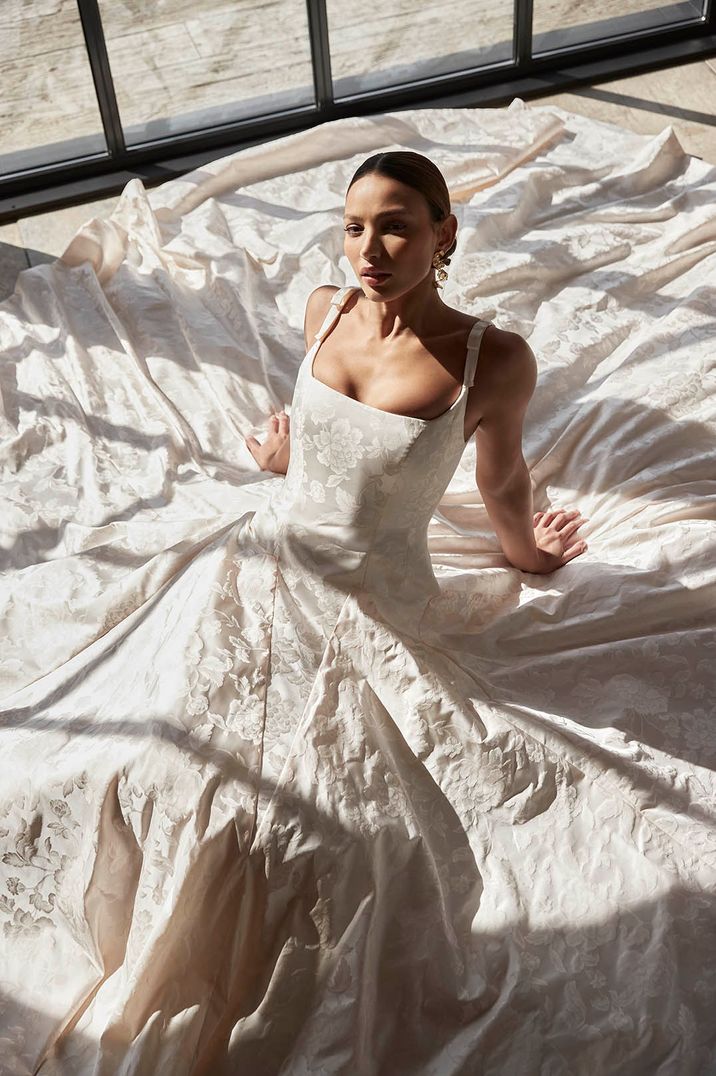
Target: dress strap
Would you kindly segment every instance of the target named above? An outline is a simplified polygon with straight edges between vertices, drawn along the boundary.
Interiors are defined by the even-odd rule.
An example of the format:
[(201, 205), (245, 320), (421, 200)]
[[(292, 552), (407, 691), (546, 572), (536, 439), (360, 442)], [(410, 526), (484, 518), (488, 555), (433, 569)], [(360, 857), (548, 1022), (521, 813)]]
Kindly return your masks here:
[(485, 330), (491, 322), (478, 318), (469, 333), (467, 344), (467, 354), (464, 373), (463, 384), (467, 386), (472, 386), (474, 382), (478, 357), (483, 335)]
[(322, 324), (315, 335), (315, 341), (320, 341), (341, 313), (345, 301), (348, 295), (357, 289), (353, 286), (349, 286), (338, 289), (331, 298), (329, 307)]
[[(474, 382), (479, 352), (484, 331), (491, 322), (478, 318), (472, 327), (468, 336), (467, 345), (467, 354), (464, 371), (463, 384), (467, 386), (472, 386)], [(322, 324), (315, 335), (315, 342), (321, 341), (341, 312), (348, 296), (357, 289), (354, 285), (337, 289), (331, 298), (329, 307)]]

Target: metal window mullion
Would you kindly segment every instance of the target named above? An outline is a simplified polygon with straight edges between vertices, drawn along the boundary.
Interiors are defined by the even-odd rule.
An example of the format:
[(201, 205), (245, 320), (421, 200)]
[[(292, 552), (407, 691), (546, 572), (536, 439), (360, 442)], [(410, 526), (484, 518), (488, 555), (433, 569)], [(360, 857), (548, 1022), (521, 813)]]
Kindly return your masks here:
[(121, 119), (117, 103), (99, 8), (97, 0), (77, 0), (79, 13), (104, 132), (110, 158), (122, 158), (126, 152), (126, 148)]
[(330, 54), (330, 47), (326, 0), (306, 0), (308, 27), (312, 60), (316, 108), (320, 111), (333, 105), (334, 101)]
[(529, 64), (532, 58), (533, 8), (533, 0), (514, 0), (514, 61), (518, 67)]

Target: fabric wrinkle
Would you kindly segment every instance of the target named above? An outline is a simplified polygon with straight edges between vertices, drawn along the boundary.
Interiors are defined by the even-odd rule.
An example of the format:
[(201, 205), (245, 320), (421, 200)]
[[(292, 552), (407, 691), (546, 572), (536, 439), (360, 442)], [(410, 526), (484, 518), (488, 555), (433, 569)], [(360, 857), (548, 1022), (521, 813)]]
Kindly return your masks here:
[[(137, 1072), (191, 1076), (445, 1076), (529, 1074), (695, 1076), (715, 1071), (716, 749), (712, 725), (716, 511), (711, 365), (713, 349), (713, 242), (674, 262), (673, 253), (713, 233), (716, 176), (710, 165), (684, 153), (673, 130), (643, 136), (557, 108), (515, 101), (506, 109), (423, 109), (349, 118), (236, 153), (147, 191), (138, 178), (127, 184), (110, 218), (87, 221), (57, 262), (27, 269), (0, 310), (0, 457), (3, 467), (0, 831), (0, 1076), (126, 1076)], [(315, 352), (358, 289), (340, 252), (340, 202), (360, 151), (398, 147), (426, 152), (445, 172), (460, 230), (445, 301), (472, 317), (460, 389), (452, 405), (431, 419), (391, 413), (350, 398), (311, 376)], [(588, 519), (589, 551), (549, 576), (518, 572), (505, 562), (475, 479), (479, 438), (464, 439), (469, 389), (481, 379), (489, 323), (530, 340), (540, 371), (522, 433), (536, 507), (576, 505)], [(269, 414), (290, 409), (290, 461), (285, 476), (261, 471), (239, 434), (264, 436)], [(329, 279), (339, 284), (307, 353), (303, 335), (306, 295)]]

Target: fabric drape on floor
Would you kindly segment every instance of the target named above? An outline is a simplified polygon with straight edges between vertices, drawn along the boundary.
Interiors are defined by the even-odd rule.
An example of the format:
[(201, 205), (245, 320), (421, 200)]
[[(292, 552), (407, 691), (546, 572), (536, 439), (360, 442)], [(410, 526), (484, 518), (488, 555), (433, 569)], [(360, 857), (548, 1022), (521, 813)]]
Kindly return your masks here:
[[(2, 614), (0, 784), (0, 1072), (20, 1076), (374, 1073), (700, 1076), (716, 1070), (716, 848), (714, 782), (716, 471), (715, 427), (716, 169), (683, 151), (671, 127), (651, 137), (516, 98), (507, 109), (417, 109), (336, 121), (225, 157), (151, 191), (131, 180), (110, 218), (87, 221), (58, 261), (27, 270), (0, 309), (3, 495), (0, 588)], [(261, 823), (261, 701), (265, 694), (273, 577), (236, 542), (237, 522), (264, 504), (284, 478), (259, 471), (240, 434), (263, 434), (271, 410), (288, 409), (302, 356), (305, 299), (316, 285), (355, 283), (342, 247), (345, 186), (364, 157), (383, 149), (414, 149), (431, 157), (447, 178), (460, 228), (443, 300), (527, 338), (539, 362), (539, 381), (525, 421), (524, 454), (532, 473), (535, 507), (576, 505), (587, 518), (588, 552), (548, 577), (519, 573), (502, 556), (475, 483), (475, 443), (470, 443), (429, 526), (429, 549), (441, 590), (430, 606), (453, 650), (442, 674), (455, 688), (436, 705), (412, 699), (399, 726), (400, 692), (378, 696), (371, 677), (392, 667), (394, 640), (376, 628), (365, 662), (350, 665), (385, 777), (379, 789), (367, 759), (349, 758), (355, 797), (326, 799), (331, 766), (318, 767), (303, 799), (282, 807), (280, 830)], [(378, 824), (409, 812), (446, 839), (428, 884), (415, 833)], [(305, 639), (282, 639), (282, 659), (299, 664)], [(236, 750), (230, 721), (240, 698), (243, 748)], [(332, 733), (311, 728), (317, 757)], [(289, 732), (306, 715), (286, 709)], [(417, 789), (435, 797), (421, 815)]]

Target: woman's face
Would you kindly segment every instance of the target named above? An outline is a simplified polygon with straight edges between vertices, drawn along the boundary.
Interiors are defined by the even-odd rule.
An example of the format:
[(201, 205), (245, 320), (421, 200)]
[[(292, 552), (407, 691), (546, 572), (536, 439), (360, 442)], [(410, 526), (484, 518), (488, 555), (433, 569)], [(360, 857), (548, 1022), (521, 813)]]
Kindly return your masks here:
[[(441, 225), (433, 223), (427, 202), (421, 193), (399, 181), (371, 172), (357, 180), (347, 192), (344, 211), (344, 250), (367, 297), (376, 300), (395, 298), (416, 286), (433, 273), (432, 262), (436, 250), (447, 250), (454, 238), (458, 221), (452, 213)], [(376, 280), (369, 279), (362, 273), (369, 268), (389, 274)]]

